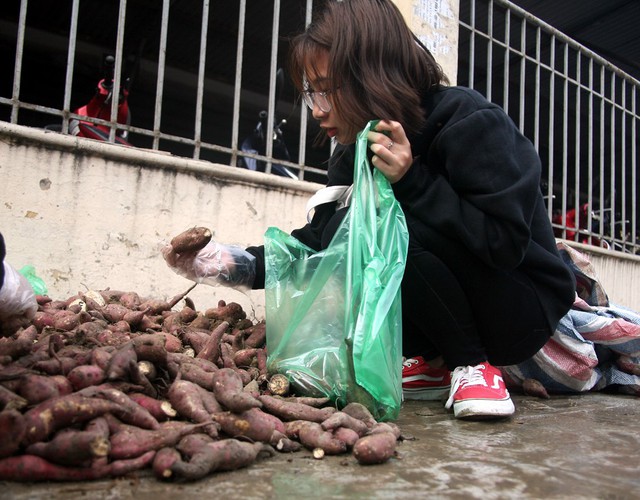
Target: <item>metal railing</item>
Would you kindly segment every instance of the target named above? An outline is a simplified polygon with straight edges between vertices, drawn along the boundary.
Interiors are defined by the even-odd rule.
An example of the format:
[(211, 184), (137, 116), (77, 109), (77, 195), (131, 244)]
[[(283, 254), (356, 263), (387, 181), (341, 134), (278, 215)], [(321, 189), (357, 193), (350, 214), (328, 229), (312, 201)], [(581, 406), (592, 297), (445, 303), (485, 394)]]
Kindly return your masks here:
[(637, 161), (639, 115), (637, 105), (640, 83), (604, 59), (507, 0), (460, 0), (460, 32), (458, 83), (476, 89), (506, 110), (523, 133), (534, 142), (543, 162), (543, 187), (548, 211), (557, 237), (635, 254), (640, 250), (638, 238)]
[[(43, 127), (43, 120), (57, 120), (61, 132), (68, 133), (71, 120), (85, 120), (108, 127), (110, 141), (126, 130), (133, 145), (235, 166), (245, 157), (265, 162), (268, 173), (275, 161), (288, 167), (301, 179), (324, 183), (328, 149), (317, 151), (307, 145), (315, 124), (299, 101), (278, 99), (275, 76), (286, 44), (282, 23), (299, 27), (310, 23), (314, 0), (274, 0), (270, 2), (212, 2), (208, 0), (163, 1), (152, 5), (138, 0), (96, 3), (85, 0), (68, 0), (66, 12), (57, 2), (21, 0), (13, 25), (0, 19), (0, 35), (15, 29), (15, 55), (12, 86), (8, 92), (0, 92), (0, 119), (13, 123)], [(636, 254), (640, 249), (638, 229), (637, 177), (638, 93), (640, 83), (588, 49), (506, 0), (460, 0), (458, 83), (477, 89), (508, 112), (523, 133), (533, 141), (543, 161), (543, 186), (549, 214), (558, 237)], [(111, 120), (90, 119), (77, 114), (78, 67), (87, 67), (88, 54), (111, 52), (115, 58), (114, 89), (126, 79), (121, 69), (132, 44), (132, 32), (153, 25), (158, 28), (145, 35), (149, 47), (145, 56), (147, 105), (134, 108), (132, 124), (116, 123), (117, 100), (111, 100)], [(64, 75), (55, 81), (45, 75), (45, 83), (62, 88), (61, 105), (46, 99), (45, 86), (27, 93), (26, 54), (37, 34), (54, 58), (64, 58)], [(259, 106), (267, 111), (265, 129), (273, 130), (278, 109), (300, 135), (289, 134), (285, 140), (292, 157), (289, 161), (274, 158), (274, 143), (269, 133), (263, 153), (242, 150), (242, 124), (254, 124)], [(221, 25), (211, 27), (221, 3), (227, 12), (232, 4), (237, 10), (237, 28), (230, 40), (220, 41)], [(37, 24), (38, 13), (46, 24), (53, 15), (66, 15), (66, 26), (57, 26), (57, 33), (68, 31), (68, 35), (45, 39)], [(268, 57), (248, 60), (257, 49), (255, 39), (248, 36), (247, 23), (255, 16)], [(179, 67), (180, 57), (169, 58), (169, 53), (188, 53), (184, 47), (173, 47), (188, 38), (193, 42), (192, 66)], [(190, 8), (192, 24), (170, 38), (174, 16), (183, 22)], [(86, 11), (109, 7), (113, 10), (110, 22), (103, 11), (88, 18), (106, 26), (101, 30), (87, 21)], [(249, 78), (259, 64), (265, 69), (262, 89)], [(216, 59), (226, 58), (223, 76), (210, 66), (213, 52)], [(186, 93), (192, 94), (187, 106), (181, 101)], [(110, 36), (97, 40), (101, 31), (108, 31)], [(220, 125), (209, 125), (211, 113)], [(185, 90), (176, 93), (173, 88), (180, 83)], [(225, 41), (226, 51), (216, 50)], [(155, 25), (149, 18), (154, 8)]]
[[(38, 29), (29, 25), (30, 18), (44, 15), (42, 2), (21, 0), (16, 25), (16, 50), (11, 96), (0, 95), (0, 109), (10, 106), (10, 116), (0, 118), (14, 124), (39, 125), (43, 115), (57, 122), (50, 128), (67, 134), (74, 119), (108, 127), (109, 142), (114, 142), (117, 135), (127, 134), (133, 145), (155, 150), (162, 150), (236, 166), (242, 157), (264, 162), (266, 173), (270, 173), (274, 162), (287, 167), (302, 180), (324, 181), (327, 172), (322, 160), (308, 158), (308, 120), (306, 107), (294, 101), (278, 102), (275, 85), (279, 50), (283, 51), (284, 42), (279, 30), (281, 17), (296, 14), (300, 25), (310, 23), (314, 0), (296, 1), (296, 9), (282, 9), (281, 0), (260, 3), (262, 9), (272, 8), (271, 24), (264, 18), (260, 18), (264, 39), (269, 39), (271, 57), (260, 64), (269, 69), (263, 89), (244, 88), (243, 76), (253, 69), (244, 66), (244, 53), (256, 49), (246, 42), (247, 0), (237, 0), (238, 9), (235, 62), (229, 53), (224, 55), (235, 68), (234, 73), (229, 68), (225, 77), (233, 82), (225, 87), (208, 76), (207, 60), (219, 42), (219, 30), (210, 30), (213, 3), (208, 0), (192, 0), (193, 6), (201, 2), (201, 19), (198, 26), (189, 26), (187, 30), (199, 30), (199, 47), (195, 81), (188, 90), (194, 94), (192, 109), (185, 110), (184, 117), (179, 114), (171, 115), (170, 120), (183, 122), (193, 116), (193, 123), (184, 123), (181, 133), (171, 133), (166, 125), (167, 119), (162, 113), (168, 99), (166, 90), (167, 74), (172, 69), (167, 56), (172, 42), (168, 35), (172, 13), (172, 0), (163, 0), (158, 29), (153, 32), (158, 38), (152, 41), (157, 50), (152, 56), (147, 55), (147, 63), (157, 75), (153, 111), (134, 109), (133, 116), (139, 118), (130, 124), (117, 122), (118, 99), (110, 99), (111, 119), (92, 118), (77, 113), (78, 108), (72, 105), (77, 87), (74, 76), (81, 45), (94, 53), (111, 53), (115, 58), (113, 88), (118, 90), (126, 79), (122, 69), (126, 59), (125, 35), (136, 18), (131, 13), (131, 8), (145, 9), (150, 4), (133, 0), (118, 0), (117, 23), (111, 27), (116, 40), (111, 46), (97, 45), (88, 49), (86, 40), (95, 34), (85, 32), (91, 27), (82, 26), (84, 33), (78, 28), (81, 8), (89, 9), (96, 8), (96, 4), (87, 0), (69, 0), (68, 38), (61, 42), (66, 45), (66, 75), (60, 85), (64, 87), (64, 98), (61, 108), (39, 100), (46, 95), (42, 92), (23, 97), (24, 84), (23, 67), (30, 33)], [(294, 120), (297, 137), (287, 137), (286, 145), (291, 153), (289, 160), (274, 155), (274, 137), (267, 132), (264, 152), (242, 148), (241, 122), (250, 120), (241, 110), (251, 101), (258, 101), (267, 94), (261, 103), (265, 112), (262, 119), (268, 131), (277, 126), (276, 109), (284, 107), (288, 122)], [(221, 127), (225, 134), (204, 132), (203, 124), (207, 87), (223, 88), (220, 92), (229, 104), (220, 115), (227, 125)], [(250, 114), (253, 125), (258, 121), (258, 112)], [(51, 32), (62, 31), (62, 27), (51, 24)], [(183, 36), (179, 35), (172, 40), (178, 44)], [(255, 10), (258, 4), (249, 4)]]

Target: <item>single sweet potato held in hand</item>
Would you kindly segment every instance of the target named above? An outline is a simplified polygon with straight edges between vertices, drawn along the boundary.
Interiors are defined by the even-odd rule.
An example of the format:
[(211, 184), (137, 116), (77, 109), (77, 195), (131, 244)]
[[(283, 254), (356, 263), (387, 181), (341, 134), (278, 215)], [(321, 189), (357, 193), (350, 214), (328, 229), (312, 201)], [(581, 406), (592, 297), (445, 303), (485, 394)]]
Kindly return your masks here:
[(197, 251), (205, 247), (210, 241), (212, 237), (212, 233), (208, 228), (202, 227), (194, 227), (188, 229), (174, 237), (170, 242), (173, 253), (180, 254), (187, 252), (192, 252)]

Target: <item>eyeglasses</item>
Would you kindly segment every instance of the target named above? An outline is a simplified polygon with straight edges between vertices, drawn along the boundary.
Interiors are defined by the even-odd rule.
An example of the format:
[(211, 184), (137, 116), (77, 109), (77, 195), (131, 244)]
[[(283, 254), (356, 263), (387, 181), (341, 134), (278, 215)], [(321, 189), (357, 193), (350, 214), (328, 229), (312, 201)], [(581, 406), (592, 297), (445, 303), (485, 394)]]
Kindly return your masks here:
[(328, 98), (328, 97), (334, 90), (321, 91), (313, 91), (307, 90), (302, 92), (302, 96), (309, 109), (313, 110), (316, 105), (323, 112), (327, 113), (331, 111), (332, 105)]

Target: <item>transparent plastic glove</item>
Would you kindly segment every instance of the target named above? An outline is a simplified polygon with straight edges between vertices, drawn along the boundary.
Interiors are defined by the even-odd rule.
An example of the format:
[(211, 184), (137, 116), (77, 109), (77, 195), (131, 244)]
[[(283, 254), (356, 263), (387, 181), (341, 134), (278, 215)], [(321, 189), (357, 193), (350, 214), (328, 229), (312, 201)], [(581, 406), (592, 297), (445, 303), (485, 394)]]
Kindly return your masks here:
[(172, 251), (171, 245), (167, 245), (162, 249), (162, 253), (169, 267), (178, 274), (197, 283), (202, 283), (212, 286), (225, 286), (237, 289), (251, 289), (255, 279), (256, 271), (256, 261), (255, 257), (242, 248), (237, 246), (221, 244), (211, 240), (204, 248), (196, 252), (190, 252), (178, 254)]
[(3, 336), (9, 336), (16, 332), (20, 327), (28, 326), (37, 312), (38, 306), (35, 295), (31, 286), (27, 279), (6, 262), (3, 262), (5, 276), (2, 288), (0, 288), (0, 334)]

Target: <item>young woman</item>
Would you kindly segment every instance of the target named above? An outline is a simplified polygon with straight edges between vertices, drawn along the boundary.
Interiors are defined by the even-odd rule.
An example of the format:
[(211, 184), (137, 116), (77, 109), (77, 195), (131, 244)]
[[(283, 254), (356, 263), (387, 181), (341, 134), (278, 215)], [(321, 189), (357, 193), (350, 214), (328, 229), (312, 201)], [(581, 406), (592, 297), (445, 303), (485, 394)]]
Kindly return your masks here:
[[(559, 256), (539, 186), (541, 165), (533, 145), (521, 134), (504, 111), (471, 89), (447, 86), (447, 79), (430, 53), (411, 32), (396, 6), (389, 0), (331, 0), (306, 31), (291, 41), (291, 78), (326, 136), (338, 143), (328, 167), (328, 187), (353, 183), (354, 143), (358, 132), (372, 119), (381, 119), (375, 131), (369, 134), (372, 165), (386, 175), (405, 214), (410, 236), (407, 264), (402, 284), (403, 324), (403, 391), (406, 399), (435, 399), (449, 392), (446, 404), (458, 418), (509, 417), (515, 409), (497, 366), (520, 363), (535, 354), (550, 338), (560, 318), (571, 308), (575, 294), (575, 280)], [(240, 251), (214, 242), (197, 255), (182, 256), (169, 264), (193, 279), (213, 278), (255, 288), (264, 288), (264, 248), (259, 246)], [(346, 211), (335, 200), (316, 206), (311, 222), (291, 234), (315, 250), (326, 248)]]

